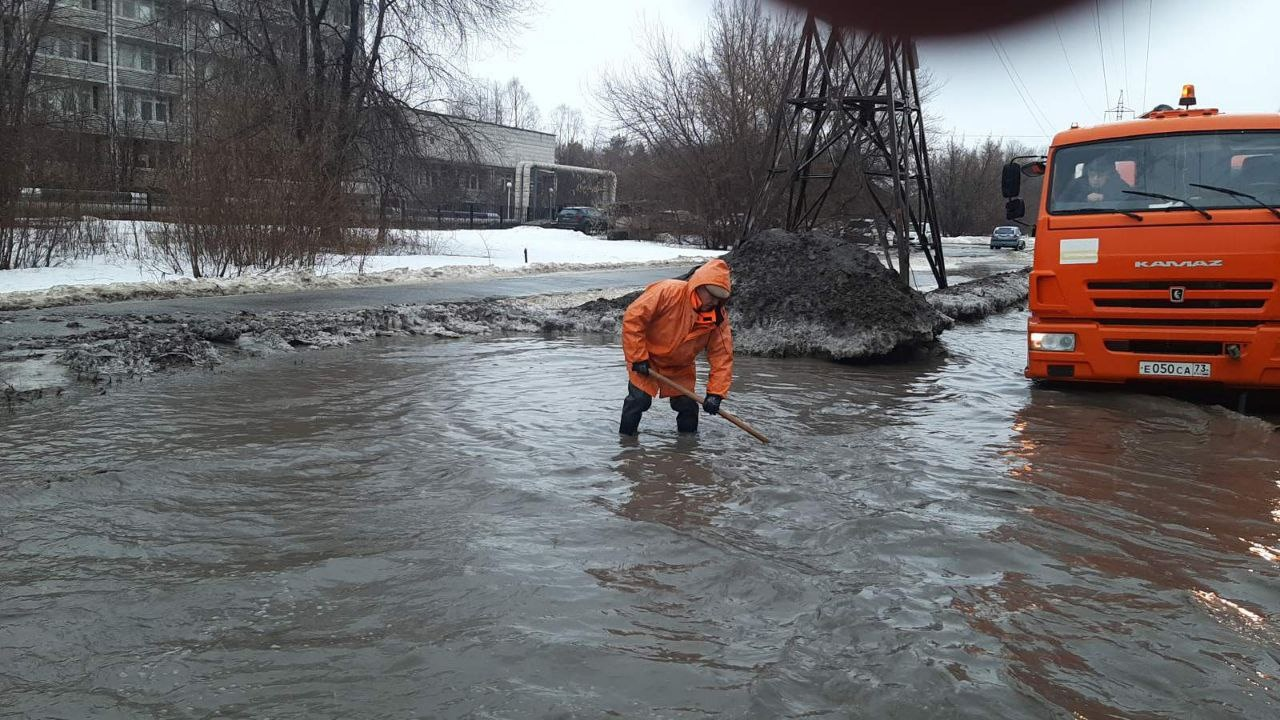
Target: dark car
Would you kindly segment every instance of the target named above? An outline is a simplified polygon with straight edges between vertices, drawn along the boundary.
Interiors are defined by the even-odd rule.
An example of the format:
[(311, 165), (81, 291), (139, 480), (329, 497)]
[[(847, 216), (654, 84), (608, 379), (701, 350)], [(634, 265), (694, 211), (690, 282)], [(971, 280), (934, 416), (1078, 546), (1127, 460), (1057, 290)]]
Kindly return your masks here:
[(609, 226), (605, 216), (600, 210), (590, 207), (566, 207), (559, 212), (555, 221), (555, 227), (575, 230), (590, 234), (596, 234), (605, 232)]
[(1005, 248), (1020, 250), (1024, 250), (1026, 246), (1026, 242), (1019, 228), (1012, 226), (1001, 226), (995, 228), (990, 239), (990, 249)]

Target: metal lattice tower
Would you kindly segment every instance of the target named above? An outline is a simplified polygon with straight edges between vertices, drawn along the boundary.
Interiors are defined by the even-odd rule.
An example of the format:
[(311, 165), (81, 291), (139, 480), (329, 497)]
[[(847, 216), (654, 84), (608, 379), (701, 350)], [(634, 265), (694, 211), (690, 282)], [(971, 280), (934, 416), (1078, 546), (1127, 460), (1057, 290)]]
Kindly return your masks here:
[[(939, 287), (948, 286), (938, 226), (916, 72), (918, 64), (914, 42), (905, 38), (859, 33), (835, 27), (823, 27), (810, 15), (806, 20), (783, 87), (783, 100), (773, 122), (774, 148), (767, 178), (755, 204), (754, 215), (778, 204), (785, 193), (787, 230), (811, 230), (839, 179), (859, 176), (885, 223), (879, 239), (889, 262), (888, 230), (897, 239), (918, 238)], [(896, 241), (900, 277), (910, 285), (910, 241)], [(746, 232), (752, 232), (752, 217), (747, 218)]]

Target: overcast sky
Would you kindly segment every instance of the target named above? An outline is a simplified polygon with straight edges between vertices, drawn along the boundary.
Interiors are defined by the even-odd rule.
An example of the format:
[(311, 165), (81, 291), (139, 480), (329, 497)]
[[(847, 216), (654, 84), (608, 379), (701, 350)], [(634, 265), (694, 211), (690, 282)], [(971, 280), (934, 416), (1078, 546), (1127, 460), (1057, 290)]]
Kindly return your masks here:
[[(1115, 107), (1122, 89), (1126, 105), (1140, 113), (1160, 102), (1175, 104), (1182, 83), (1195, 83), (1200, 105), (1230, 112), (1280, 112), (1280, 37), (1280, 0), (1100, 0), (1031, 24), (959, 39), (920, 41), (921, 60), (941, 87), (926, 109), (942, 129), (976, 140), (990, 135), (1016, 138), (1033, 145), (1046, 144), (1050, 135), (1078, 121), (1083, 125), (1101, 122), (1104, 107)], [(582, 109), (590, 124), (607, 121), (599, 115), (591, 95), (602, 72), (640, 62), (645, 26), (660, 25), (682, 43), (694, 46), (705, 29), (712, 0), (542, 0), (542, 7), (502, 42), (478, 46), (470, 68), (476, 76), (498, 80), (520, 77), (546, 117), (561, 103)], [(1026, 87), (1021, 95), (1015, 88), (1016, 82)]]

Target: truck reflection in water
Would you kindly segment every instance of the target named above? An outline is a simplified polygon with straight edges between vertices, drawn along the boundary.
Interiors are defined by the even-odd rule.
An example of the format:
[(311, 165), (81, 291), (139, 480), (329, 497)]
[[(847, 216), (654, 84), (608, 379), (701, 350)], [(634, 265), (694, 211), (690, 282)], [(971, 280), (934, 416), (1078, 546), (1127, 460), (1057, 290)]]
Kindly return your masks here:
[(1215, 709), (1206, 716), (1239, 712), (1247, 716), (1280, 703), (1280, 633), (1276, 629), (1277, 591), (1280, 582), (1280, 436), (1264, 421), (1164, 399), (1121, 394), (1072, 394), (1036, 389), (1013, 421), (1014, 434), (1002, 453), (1024, 521), (1004, 524), (988, 536), (1010, 548), (1010, 562), (997, 583), (958, 594), (953, 603), (974, 629), (996, 641), (974, 652), (993, 652), (1009, 662), (1007, 672), (1027, 691), (1082, 717), (1175, 717), (1190, 705)]

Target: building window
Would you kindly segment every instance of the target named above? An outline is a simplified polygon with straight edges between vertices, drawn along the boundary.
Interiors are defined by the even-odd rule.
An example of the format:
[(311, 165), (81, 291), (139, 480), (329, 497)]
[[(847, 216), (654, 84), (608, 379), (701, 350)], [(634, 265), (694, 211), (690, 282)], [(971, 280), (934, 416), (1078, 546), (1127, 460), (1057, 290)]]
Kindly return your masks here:
[(479, 180), (477, 175), (473, 173), (468, 176), (467, 183), (467, 189), (471, 191), (478, 191), (480, 186), (479, 185)]
[(163, 74), (176, 74), (176, 63), (173, 53), (159, 52), (152, 47), (120, 43), (118, 66), (150, 72), (157, 72)]
[(100, 0), (80, 0), (80, 6), (82, 9), (96, 11), (101, 10)]
[(52, 57), (57, 57), (94, 62), (99, 62), (99, 42), (97, 36), (86, 33), (63, 35), (50, 35), (42, 39), (39, 48), (40, 54)]
[(150, 22), (156, 19), (156, 5), (149, 0), (116, 0), (115, 12), (117, 16), (142, 22)]
[(55, 90), (44, 96), (44, 102), (47, 110), (62, 115), (78, 115), (99, 112), (102, 94), (100, 86), (75, 84)]
[(121, 92), (119, 100), (119, 113), (122, 118), (147, 122), (167, 123), (172, 121), (171, 99), (166, 97), (130, 92)]

